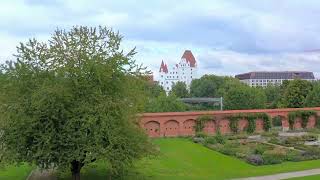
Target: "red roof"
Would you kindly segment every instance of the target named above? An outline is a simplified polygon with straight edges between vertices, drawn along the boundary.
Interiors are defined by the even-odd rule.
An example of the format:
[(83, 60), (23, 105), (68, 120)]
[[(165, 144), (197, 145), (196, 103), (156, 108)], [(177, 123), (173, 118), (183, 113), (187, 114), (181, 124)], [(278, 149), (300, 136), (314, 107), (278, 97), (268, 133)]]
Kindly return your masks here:
[(185, 58), (186, 60), (190, 65), (190, 67), (195, 67), (196, 66), (196, 62), (195, 58), (190, 50), (185, 50), (184, 54), (183, 54), (182, 58)]
[(159, 72), (163, 72), (168, 73), (168, 69), (166, 64), (165, 64), (163, 60), (162, 60)]

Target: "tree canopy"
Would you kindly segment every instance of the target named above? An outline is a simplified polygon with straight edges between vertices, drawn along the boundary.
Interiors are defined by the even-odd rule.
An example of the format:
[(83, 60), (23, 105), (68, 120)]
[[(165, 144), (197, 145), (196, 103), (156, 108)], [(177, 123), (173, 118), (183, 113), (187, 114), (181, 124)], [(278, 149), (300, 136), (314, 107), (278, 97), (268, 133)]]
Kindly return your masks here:
[(305, 102), (305, 106), (308, 107), (320, 107), (320, 85), (319, 83), (315, 83), (317, 84), (314, 84), (312, 91), (306, 96)]
[(191, 97), (218, 97), (219, 95), (218, 91), (220, 88), (224, 83), (224, 77), (213, 75), (205, 75), (198, 79), (193, 80), (190, 86), (190, 93)]
[(186, 84), (183, 82), (178, 82), (172, 86), (172, 91), (171, 89), (170, 93), (175, 95), (176, 97), (181, 98), (185, 98), (189, 96), (189, 92), (188, 92)]
[(290, 81), (286, 84), (284, 84), (284, 90), (282, 95), (281, 104), (279, 104), (279, 108), (280, 107), (299, 108), (304, 107), (305, 99), (312, 89), (312, 83), (308, 81), (299, 79), (295, 79), (295, 80)]
[(143, 109), (144, 91), (141, 76), (146, 71), (133, 60), (135, 50), (125, 53), (119, 48), (122, 38), (118, 33), (104, 27), (90, 28), (82, 27), (73, 27), (70, 31), (56, 30), (47, 42), (40, 42), (35, 39), (31, 39), (26, 43), (22, 43), (17, 47), (16, 61), (4, 65), (2, 69), (3, 75), (0, 93), (0, 114), (2, 136), (0, 136), (2, 155), (11, 154), (10, 160), (17, 162), (26, 162), (33, 163), (42, 168), (56, 167), (60, 169), (70, 168), (74, 179), (80, 179), (80, 171), (83, 166), (98, 160), (105, 161), (110, 164), (112, 175), (121, 175), (127, 167), (131, 165), (134, 160), (141, 158), (151, 153), (152, 146), (146, 136), (138, 126), (136, 119), (136, 113)]

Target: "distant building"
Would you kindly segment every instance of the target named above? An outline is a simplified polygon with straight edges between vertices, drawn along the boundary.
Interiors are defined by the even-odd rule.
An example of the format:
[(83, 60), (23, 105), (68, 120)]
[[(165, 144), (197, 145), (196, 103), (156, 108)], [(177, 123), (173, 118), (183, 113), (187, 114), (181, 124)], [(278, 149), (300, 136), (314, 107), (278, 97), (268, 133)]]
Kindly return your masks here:
[(267, 72), (261, 71), (263, 72), (252, 72), (236, 75), (235, 77), (246, 84), (247, 84), (252, 87), (265, 87), (269, 85), (281, 85), (285, 79), (286, 80), (301, 79), (310, 81), (314, 81), (316, 80), (314, 76), (313, 72), (299, 71), (289, 71), (271, 72), (265, 71)]
[(187, 86), (189, 89), (192, 80), (196, 78), (197, 76), (197, 63), (195, 58), (190, 50), (186, 50), (183, 54), (179, 63), (174, 65), (169, 66), (163, 61), (162, 60), (159, 72), (159, 85), (161, 85), (167, 93), (171, 90), (173, 85), (178, 82), (184, 82)]

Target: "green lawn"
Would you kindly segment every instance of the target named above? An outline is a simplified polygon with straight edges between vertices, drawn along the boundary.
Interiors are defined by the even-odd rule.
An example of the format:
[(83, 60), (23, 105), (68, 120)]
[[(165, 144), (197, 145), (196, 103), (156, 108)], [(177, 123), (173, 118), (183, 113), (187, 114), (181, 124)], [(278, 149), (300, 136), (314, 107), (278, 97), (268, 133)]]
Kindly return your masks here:
[[(144, 179), (142, 176), (149, 180), (201, 180), (226, 179), (240, 177), (255, 176), (272, 174), (291, 171), (296, 171), (315, 168), (320, 168), (320, 160), (300, 162), (288, 162), (277, 165), (272, 165), (256, 167), (257, 166), (250, 165), (238, 159), (221, 154), (197, 144), (195, 144), (185, 139), (157, 139), (153, 141), (160, 147), (161, 154), (156, 159), (146, 159), (137, 163), (137, 171), (143, 175), (132, 174), (125, 179), (132, 180), (137, 180)], [(82, 180), (96, 179), (94, 180), (106, 179), (105, 164), (100, 163), (95, 166), (83, 169), (82, 176)], [(24, 179), (30, 170), (27, 165), (19, 168), (12, 167), (0, 172), (0, 179)]]
[(291, 178), (287, 180), (319, 180), (320, 179), (320, 175), (314, 175), (312, 176), (301, 177), (295, 178)]
[(160, 157), (154, 160), (148, 160), (143, 163), (146, 168), (141, 168), (142, 172), (147, 175), (152, 175), (151, 179), (156, 180), (166, 179), (171, 180), (187, 180), (226, 179), (240, 177), (255, 176), (273, 174), (282, 172), (295, 171), (316, 168), (320, 168), (320, 160), (300, 162), (288, 162), (277, 165), (259, 166), (261, 167), (250, 165), (238, 159), (221, 154), (206, 148), (202, 146), (183, 139), (158, 139), (154, 142), (159, 145), (162, 153)]
[(0, 179), (3, 180), (22, 180), (26, 179), (30, 172), (31, 172), (32, 168), (32, 167), (26, 164), (23, 164), (19, 166), (8, 166), (3, 169), (0, 169)]

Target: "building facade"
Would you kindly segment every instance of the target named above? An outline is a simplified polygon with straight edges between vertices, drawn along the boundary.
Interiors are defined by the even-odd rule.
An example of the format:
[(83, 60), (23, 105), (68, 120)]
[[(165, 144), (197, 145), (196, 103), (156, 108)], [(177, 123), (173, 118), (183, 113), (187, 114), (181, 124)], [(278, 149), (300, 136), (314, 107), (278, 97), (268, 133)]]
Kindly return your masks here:
[(195, 58), (190, 50), (186, 50), (183, 54), (179, 63), (174, 65), (169, 66), (163, 61), (162, 60), (159, 72), (159, 85), (161, 85), (166, 92), (168, 94), (171, 90), (173, 85), (178, 82), (184, 82), (187, 86), (189, 89), (192, 80), (196, 78), (197, 76), (197, 62)]
[(314, 72), (298, 71), (292, 71), (272, 72), (266, 72), (262, 71), (264, 72), (252, 72), (241, 74), (234, 76), (242, 82), (252, 87), (265, 87), (269, 85), (280, 85), (286, 80), (301, 79), (311, 81), (316, 81), (315, 77), (313, 73)]

